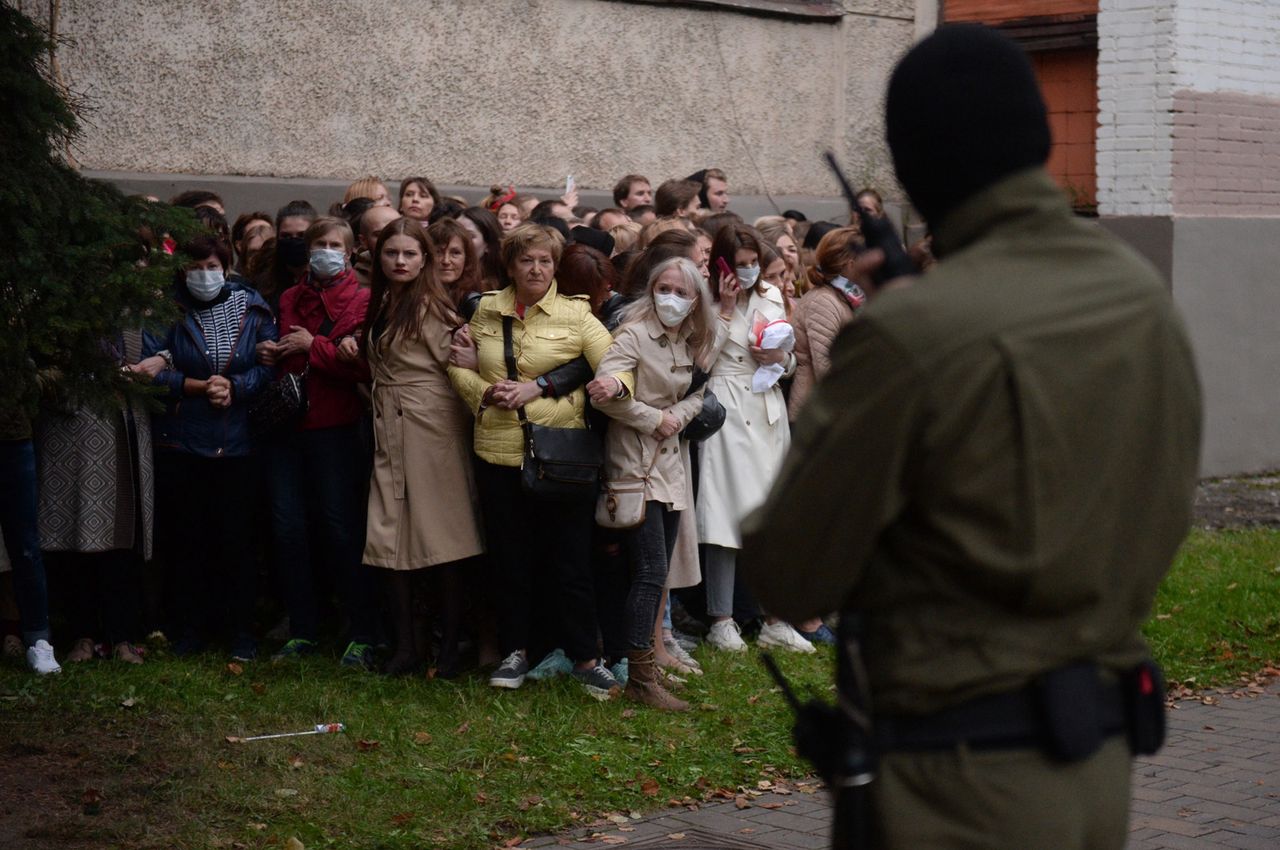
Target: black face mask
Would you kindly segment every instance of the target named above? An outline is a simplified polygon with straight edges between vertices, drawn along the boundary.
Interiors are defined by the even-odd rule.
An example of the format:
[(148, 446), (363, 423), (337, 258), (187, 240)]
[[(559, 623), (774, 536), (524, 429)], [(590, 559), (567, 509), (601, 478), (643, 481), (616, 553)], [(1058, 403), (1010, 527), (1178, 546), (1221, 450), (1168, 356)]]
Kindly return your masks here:
[(284, 237), (277, 240), (277, 254), (284, 265), (291, 268), (298, 268), (306, 265), (308, 261), (308, 253), (305, 241), (299, 237)]

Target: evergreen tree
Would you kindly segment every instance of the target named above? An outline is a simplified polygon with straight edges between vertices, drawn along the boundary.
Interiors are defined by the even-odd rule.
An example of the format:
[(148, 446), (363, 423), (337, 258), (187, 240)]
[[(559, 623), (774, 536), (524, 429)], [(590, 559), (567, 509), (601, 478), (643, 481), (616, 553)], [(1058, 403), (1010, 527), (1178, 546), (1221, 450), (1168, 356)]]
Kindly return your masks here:
[(103, 344), (124, 328), (167, 322), (172, 319), (170, 292), (177, 258), (156, 249), (157, 239), (147, 235), (170, 233), (180, 238), (194, 231), (191, 212), (124, 196), (109, 184), (84, 178), (61, 156), (78, 138), (79, 127), (73, 105), (47, 72), (51, 43), (43, 29), (4, 0), (0, 2), (0, 140), (0, 299), (0, 438), (20, 438), (43, 395), (53, 392), (64, 401), (101, 407), (117, 403), (120, 395), (144, 392), (142, 384), (119, 371)]

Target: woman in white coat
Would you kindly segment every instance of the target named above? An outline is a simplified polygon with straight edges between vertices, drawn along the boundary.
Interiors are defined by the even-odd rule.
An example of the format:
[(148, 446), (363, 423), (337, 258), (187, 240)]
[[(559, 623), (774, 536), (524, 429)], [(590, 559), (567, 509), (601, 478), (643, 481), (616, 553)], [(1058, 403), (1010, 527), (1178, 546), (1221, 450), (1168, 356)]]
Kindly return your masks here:
[[(718, 352), (711, 369), (707, 386), (726, 409), (725, 425), (701, 445), (696, 510), (700, 542), (706, 545), (705, 579), (708, 613), (713, 622), (706, 641), (716, 648), (737, 651), (746, 649), (732, 616), (737, 552), (741, 547), (740, 522), (752, 510), (762, 504), (789, 445), (790, 433), (784, 396), (777, 382), (762, 392), (752, 391), (752, 376), (760, 365), (782, 364), (786, 376), (795, 372), (796, 360), (791, 352), (757, 347), (753, 327), (757, 315), (766, 322), (786, 319), (785, 297), (779, 289), (760, 280), (761, 236), (752, 228), (738, 223), (724, 226), (715, 234), (711, 251), (711, 268), (719, 280)], [(759, 637), (760, 644), (812, 653), (814, 647), (785, 622), (768, 617)]]

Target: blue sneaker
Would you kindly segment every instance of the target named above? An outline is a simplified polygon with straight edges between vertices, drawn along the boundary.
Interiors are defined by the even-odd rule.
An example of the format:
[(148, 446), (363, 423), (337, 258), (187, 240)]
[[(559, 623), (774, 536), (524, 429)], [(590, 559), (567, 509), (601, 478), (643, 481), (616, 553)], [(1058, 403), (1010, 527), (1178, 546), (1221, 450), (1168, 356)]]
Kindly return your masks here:
[(374, 648), (370, 644), (353, 641), (347, 645), (339, 665), (346, 668), (353, 668), (371, 670), (375, 668)]
[(621, 688), (626, 688), (629, 678), (629, 659), (623, 657), (608, 669)]
[(573, 669), (573, 664), (567, 657), (562, 649), (557, 648), (550, 653), (537, 665), (526, 674), (529, 679), (537, 681), (550, 679), (570, 673)]
[(317, 643), (311, 640), (296, 638), (287, 641), (281, 649), (271, 656), (271, 661), (276, 662), (313, 655), (317, 650)]
[(828, 645), (834, 645), (838, 642), (836, 636), (826, 624), (821, 624), (818, 628), (812, 631), (805, 631), (797, 630), (801, 636), (813, 644)]

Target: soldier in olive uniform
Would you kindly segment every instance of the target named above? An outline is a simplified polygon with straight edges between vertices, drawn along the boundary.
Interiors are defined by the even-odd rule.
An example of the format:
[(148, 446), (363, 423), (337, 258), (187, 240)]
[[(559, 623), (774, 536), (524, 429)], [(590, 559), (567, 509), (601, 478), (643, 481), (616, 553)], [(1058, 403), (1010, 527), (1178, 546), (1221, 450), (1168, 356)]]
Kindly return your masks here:
[[(894, 70), (887, 97), (887, 136), (900, 182), (932, 228), (938, 264), (925, 278), (881, 293), (837, 339), (830, 369), (795, 427), (792, 447), (767, 503), (744, 523), (743, 568), (765, 609), (794, 622), (838, 608), (861, 612), (863, 651), (881, 753), (879, 775), (870, 787), (872, 843), (885, 848), (1123, 848), (1126, 838), (1133, 725), (1120, 714), (1126, 673), (1148, 656), (1139, 629), (1189, 524), (1200, 442), (1200, 392), (1188, 339), (1166, 287), (1149, 264), (1089, 221), (1077, 218), (1044, 168), (1050, 142), (1044, 108), (1031, 67), (1019, 47), (983, 27), (945, 27), (916, 46)], [(1065, 755), (1046, 742), (1057, 736), (1087, 744)], [(1058, 673), (1090, 671), (1081, 681)]]

